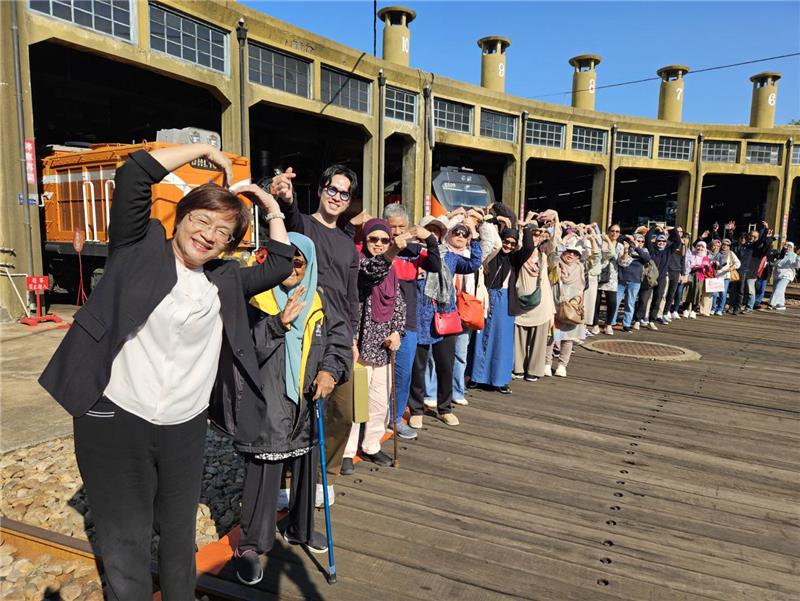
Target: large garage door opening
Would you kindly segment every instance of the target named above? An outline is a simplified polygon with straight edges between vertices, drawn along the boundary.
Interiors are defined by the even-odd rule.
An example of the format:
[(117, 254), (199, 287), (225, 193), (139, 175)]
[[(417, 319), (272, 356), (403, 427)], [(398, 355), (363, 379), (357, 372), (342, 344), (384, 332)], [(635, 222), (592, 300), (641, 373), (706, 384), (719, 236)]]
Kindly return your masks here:
[(284, 171), (290, 166), (297, 175), (293, 182), (300, 210), (307, 214), (315, 212), (318, 206), (317, 186), (319, 178), (325, 168), (333, 164), (342, 164), (353, 170), (359, 179), (359, 190), (351, 203), (348, 215), (361, 210), (363, 194), (363, 151), (367, 136), (362, 128), (331, 119), (262, 103), (250, 108), (250, 130), (251, 168), (254, 181), (273, 176), (276, 170)]
[[(443, 171), (462, 172), (465, 178), (471, 173), (480, 177), (474, 179), (474, 184), (461, 184), (456, 176), (450, 175), (439, 177), (440, 186), (447, 186), (452, 193), (448, 195), (444, 188), (437, 194), (437, 184), (434, 185), (434, 196), (445, 193), (445, 204), (465, 205), (470, 204), (479, 205), (489, 199), (484, 186), (490, 187), (494, 201), (501, 202), (505, 193), (513, 197), (513, 191), (503, 191), (505, 171), (513, 166), (513, 159), (505, 155), (436, 143), (433, 152), (433, 174), (434, 182)], [(444, 210), (451, 211), (456, 206), (445, 206)]]
[(716, 222), (721, 226), (731, 220), (736, 221), (736, 231), (740, 232), (755, 228), (759, 222), (765, 219), (769, 184), (770, 178), (766, 176), (728, 175), (710, 174), (703, 177), (700, 200), (699, 231), (695, 234), (700, 234), (703, 230), (708, 229)]
[[(148, 71), (53, 43), (43, 42), (30, 47), (30, 63), (35, 138), (42, 157), (46, 145), (72, 142), (89, 143), (126, 143), (155, 140), (158, 129), (196, 127), (221, 133), (221, 105), (207, 90)], [(239, 149), (224, 149), (235, 152)]]
[(577, 223), (589, 223), (591, 219), (591, 210), (594, 174), (597, 168), (592, 166), (566, 162), (541, 159), (529, 159), (526, 168), (526, 210), (541, 211), (552, 208), (557, 211), (561, 220), (568, 220)]
[(655, 222), (675, 227), (678, 202), (678, 193), (680, 174), (668, 171), (643, 169), (620, 168), (615, 171), (614, 197), (612, 211), (612, 222), (620, 224), (623, 231), (629, 231), (641, 225), (649, 225)]

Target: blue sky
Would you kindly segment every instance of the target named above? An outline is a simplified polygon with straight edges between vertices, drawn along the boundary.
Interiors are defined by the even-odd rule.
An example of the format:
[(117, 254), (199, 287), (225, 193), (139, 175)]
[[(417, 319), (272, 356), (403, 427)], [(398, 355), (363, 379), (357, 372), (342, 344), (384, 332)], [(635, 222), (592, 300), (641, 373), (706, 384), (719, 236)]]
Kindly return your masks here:
[[(411, 23), (411, 66), (472, 84), (480, 84), (480, 51), (475, 42), (486, 35), (504, 35), (513, 41), (508, 51), (506, 92), (513, 94), (555, 103), (569, 105), (570, 93), (550, 95), (570, 91), (572, 72), (567, 59), (581, 53), (597, 53), (604, 58), (598, 69), (598, 86), (655, 76), (656, 69), (669, 64), (685, 64), (696, 69), (800, 52), (800, 2), (673, 1), (669, 2), (591, 2), (553, 1), (546, 2), (432, 1), (418, 2), (378, 2), (378, 7), (401, 4), (417, 11), (417, 19)], [(798, 56), (687, 76), (683, 117), (686, 122), (738, 124), (748, 123), (751, 98), (751, 75), (765, 70), (781, 72), (776, 113), (776, 125), (800, 118), (800, 56)], [(267, 1), (247, 0), (244, 4), (294, 25), (371, 54), (373, 41), (372, 1)], [(598, 90), (596, 109), (601, 111), (656, 118), (659, 84), (658, 80), (615, 88)], [(382, 23), (378, 23), (378, 56), (381, 52)]]

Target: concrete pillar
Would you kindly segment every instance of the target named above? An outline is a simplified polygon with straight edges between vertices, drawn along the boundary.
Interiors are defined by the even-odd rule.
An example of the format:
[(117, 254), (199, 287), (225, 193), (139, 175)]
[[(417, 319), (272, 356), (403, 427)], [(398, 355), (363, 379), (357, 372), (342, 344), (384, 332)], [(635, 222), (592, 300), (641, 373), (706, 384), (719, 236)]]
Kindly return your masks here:
[(481, 66), (481, 86), (494, 91), (500, 92), (504, 92), (506, 75), (506, 56), (505, 51), (511, 44), (511, 40), (502, 36), (488, 36), (478, 40), (478, 46), (482, 49)]
[(608, 216), (609, 201), (608, 197), (607, 170), (602, 166), (596, 166), (594, 170), (592, 181), (591, 216), (591, 220), (599, 225), (604, 232)]
[(781, 200), (784, 183), (781, 178), (775, 177), (770, 177), (768, 182), (766, 194), (765, 219), (776, 236), (781, 235), (782, 221), (783, 214), (782, 213)]
[(682, 118), (682, 110), (684, 95), (684, 77), (689, 71), (689, 67), (682, 65), (669, 65), (658, 70), (657, 73), (662, 79), (660, 87), (658, 110), (658, 118), (663, 120), (675, 122), (681, 122)]
[(518, 192), (519, 187), (518, 160), (514, 157), (508, 157), (505, 164), (503, 172), (502, 189), (502, 198), (500, 200), (517, 214), (519, 209)]
[(691, 172), (683, 172), (678, 176), (677, 197), (677, 204), (675, 221), (675, 225), (683, 227), (685, 232), (692, 229), (692, 217), (695, 211), (699, 214), (699, 205), (693, 210), (693, 201), (695, 187), (701, 184), (695, 180)]
[(407, 207), (410, 216), (416, 213), (416, 209), (414, 203), (419, 197), (415, 191), (417, 181), (417, 144), (415, 140), (404, 136), (403, 141), (402, 166), (402, 204)]
[(380, 189), (380, 183), (375, 175), (379, 171), (378, 160), (377, 144), (384, 141), (377, 141), (377, 136), (371, 133), (364, 145), (363, 150), (363, 163), (362, 180), (360, 186), (360, 192), (362, 200), (362, 207), (371, 215), (377, 215), (382, 208), (382, 189)]
[(583, 54), (569, 59), (569, 64), (574, 67), (572, 90), (572, 106), (576, 108), (594, 110), (595, 106), (596, 76), (596, 66), (600, 63), (602, 59), (599, 55), (591, 54)]
[(775, 111), (777, 98), (777, 81), (781, 78), (781, 74), (776, 72), (762, 72), (751, 77), (750, 79), (753, 84), (750, 119), (750, 127), (771, 128), (774, 126)]
[(400, 6), (385, 7), (378, 11), (378, 18), (384, 22), (382, 55), (384, 60), (401, 65), (408, 66), (410, 61), (410, 32), (407, 25), (416, 17), (416, 11)]
[[(19, 299), (18, 294), (27, 302), (25, 277), (13, 277), (13, 285), (5, 275), (5, 268), (12, 274), (24, 274), (29, 272), (29, 256), (27, 246), (28, 230), (31, 234), (33, 270), (35, 275), (43, 274), (39, 218), (39, 210), (36, 206), (20, 205), (17, 196), (23, 192), (23, 178), (21, 170), (20, 141), (18, 133), (17, 92), (13, 56), (13, 40), (10, 31), (13, 10), (17, 11), (20, 41), (19, 45), (21, 68), (24, 132), (26, 138), (33, 138), (33, 121), (29, 58), (26, 27), (26, 3), (0, 2), (0, 22), (3, 33), (0, 37), (0, 80), (7, 85), (0, 86), (0, 122), (4, 152), (0, 154), (0, 168), (3, 174), (0, 191), (0, 262), (3, 268), (3, 275), (0, 279), (0, 322), (17, 319), (25, 315), (25, 310)], [(38, 198), (39, 191), (36, 183), (28, 183), (28, 197)], [(30, 217), (30, 231), (24, 222), (26, 209)]]

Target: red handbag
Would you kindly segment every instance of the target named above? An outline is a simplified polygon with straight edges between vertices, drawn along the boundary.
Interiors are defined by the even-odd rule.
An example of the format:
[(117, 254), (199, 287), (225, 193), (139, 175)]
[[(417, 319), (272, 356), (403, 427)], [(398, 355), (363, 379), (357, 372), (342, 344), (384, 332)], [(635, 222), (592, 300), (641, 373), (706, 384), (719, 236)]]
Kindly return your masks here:
[(457, 289), (458, 287), (456, 304), (458, 313), (464, 327), (475, 330), (481, 330), (485, 327), (484, 309), (483, 305), (477, 297), (464, 291), (464, 280), (457, 278)]
[(435, 311), (434, 316), (434, 330), (439, 336), (443, 336), (453, 334), (459, 334), (463, 332), (462, 322), (458, 312), (454, 311), (445, 313)]

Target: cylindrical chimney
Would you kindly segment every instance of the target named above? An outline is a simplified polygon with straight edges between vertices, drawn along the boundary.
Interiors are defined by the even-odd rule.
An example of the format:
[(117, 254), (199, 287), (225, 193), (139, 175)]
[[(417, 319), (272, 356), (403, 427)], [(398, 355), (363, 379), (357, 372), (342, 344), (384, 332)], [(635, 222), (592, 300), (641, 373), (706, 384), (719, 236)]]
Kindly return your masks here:
[(505, 51), (511, 44), (511, 40), (502, 36), (488, 36), (478, 40), (478, 46), (482, 49), (481, 68), (481, 86), (499, 92), (504, 92), (506, 69), (506, 58)]
[(753, 83), (753, 87), (750, 120), (750, 126), (755, 127), (768, 128), (772, 128), (774, 124), (775, 113), (777, 97), (777, 81), (781, 78), (782, 74), (775, 72), (763, 72), (749, 78)]
[(574, 67), (572, 91), (572, 106), (578, 108), (594, 110), (595, 106), (596, 74), (596, 66), (600, 63), (602, 59), (599, 55), (591, 54), (582, 54), (569, 59), (569, 64)]
[(664, 120), (678, 122), (682, 121), (682, 110), (684, 91), (684, 76), (691, 70), (686, 65), (670, 65), (661, 68), (657, 71), (657, 75), (661, 77), (661, 81), (658, 108), (658, 118)]
[(383, 59), (393, 63), (408, 66), (410, 55), (410, 33), (407, 25), (416, 17), (416, 11), (400, 6), (385, 7), (378, 11), (378, 17), (384, 22), (383, 39)]

